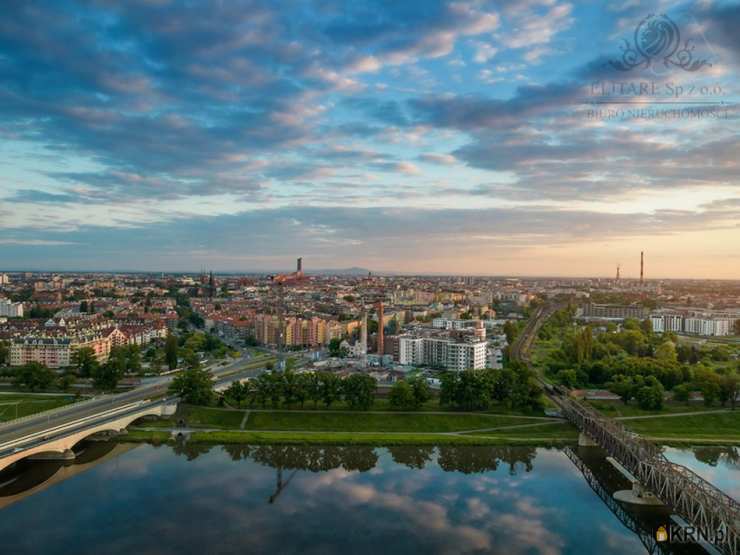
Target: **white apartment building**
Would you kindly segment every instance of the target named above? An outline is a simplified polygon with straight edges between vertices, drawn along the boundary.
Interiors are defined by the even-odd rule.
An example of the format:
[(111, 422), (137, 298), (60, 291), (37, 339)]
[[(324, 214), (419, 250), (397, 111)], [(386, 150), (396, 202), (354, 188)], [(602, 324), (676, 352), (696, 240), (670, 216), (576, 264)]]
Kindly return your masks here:
[(6, 285), (10, 283), (10, 279), (8, 275), (4, 273), (2, 274), (0, 274), (0, 285)]
[(423, 364), (424, 357), (423, 344), (423, 338), (405, 335), (399, 336), (399, 363), (403, 365), (418, 365)]
[(448, 353), (447, 368), (451, 370), (462, 371), (469, 369), (482, 369), (486, 367), (486, 351), (487, 345), (485, 341), (478, 341), (474, 342), (464, 342), (450, 343), (448, 346)]
[(10, 317), (23, 317), (24, 313), (23, 303), (14, 303), (7, 299), (0, 299), (0, 316)]
[(673, 332), (704, 336), (725, 336), (734, 334), (735, 318), (723, 317), (699, 316), (698, 315), (688, 316), (681, 314), (655, 314), (650, 317), (652, 327), (654, 332), (658, 333)]
[(481, 369), (486, 367), (487, 342), (473, 339), (465, 341), (447, 338), (429, 337), (420, 337), (402, 334), (399, 338), (399, 363), (403, 365), (427, 365), (446, 368), (450, 370), (461, 371), (468, 369)]
[(499, 348), (490, 348), (490, 346), (487, 350), (486, 359), (486, 368), (499, 369), (503, 369), (503, 351)]

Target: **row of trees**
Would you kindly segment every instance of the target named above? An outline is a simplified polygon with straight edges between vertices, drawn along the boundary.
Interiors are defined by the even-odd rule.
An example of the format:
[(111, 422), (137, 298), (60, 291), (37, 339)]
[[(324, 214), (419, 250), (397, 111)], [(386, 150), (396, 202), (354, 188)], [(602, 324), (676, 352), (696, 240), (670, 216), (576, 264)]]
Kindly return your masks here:
[(485, 410), (489, 408), (495, 403), (501, 403), (510, 408), (516, 408), (526, 410), (541, 410), (543, 406), (542, 389), (536, 384), (529, 369), (524, 365), (512, 361), (504, 370), (485, 369), (481, 370), (468, 370), (461, 372), (446, 372), (441, 376), (440, 405), (465, 410)]
[(284, 372), (266, 372), (254, 379), (243, 383), (235, 382), (223, 393), (226, 401), (240, 408), (245, 402), (250, 406), (258, 405), (264, 408), (269, 404), (272, 408), (298, 406), (303, 407), (307, 401), (311, 401), (316, 408), (320, 402), (327, 408), (340, 401), (345, 401), (350, 409), (367, 410), (374, 404), (377, 384), (375, 379), (365, 374), (353, 374), (344, 378), (329, 372), (295, 373), (289, 369)]
[(431, 392), (427, 382), (422, 378), (418, 377), (411, 380), (402, 380), (395, 383), (391, 389), (389, 396), (389, 403), (393, 408), (405, 410), (415, 410), (431, 399)]

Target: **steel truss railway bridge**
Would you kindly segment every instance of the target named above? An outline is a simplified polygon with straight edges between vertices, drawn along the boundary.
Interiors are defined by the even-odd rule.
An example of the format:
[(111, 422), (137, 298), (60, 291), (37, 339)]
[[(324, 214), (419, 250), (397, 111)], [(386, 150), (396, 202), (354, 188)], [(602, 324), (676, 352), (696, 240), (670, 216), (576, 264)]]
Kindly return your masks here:
[[(729, 555), (740, 555), (740, 503), (686, 467), (669, 461), (658, 446), (628, 430), (620, 423), (606, 417), (591, 407), (572, 398), (561, 388), (555, 389), (538, 377), (544, 387), (547, 395), (558, 407), (562, 415), (617, 461), (637, 479), (641, 485), (692, 526), (704, 533), (707, 538), (721, 553)], [(544, 321), (564, 304), (538, 307), (523, 330), (511, 347), (511, 357), (530, 366), (529, 351), (532, 343)]]

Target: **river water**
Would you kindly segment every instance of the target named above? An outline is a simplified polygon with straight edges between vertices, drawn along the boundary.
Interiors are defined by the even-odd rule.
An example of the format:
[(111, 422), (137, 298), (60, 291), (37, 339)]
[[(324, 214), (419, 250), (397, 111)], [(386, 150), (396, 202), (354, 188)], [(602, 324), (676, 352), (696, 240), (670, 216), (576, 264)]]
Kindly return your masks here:
[[(351, 554), (463, 553), (540, 554), (646, 554), (639, 532), (648, 537), (669, 516), (654, 510), (617, 514), (606, 500), (614, 490), (628, 485), (595, 450), (574, 449), (569, 457), (563, 449), (515, 447), (359, 447), (151, 445), (84, 443), (74, 464), (28, 462), (0, 475), (0, 534), (5, 554), (125, 554), (282, 553)], [(667, 450), (668, 456), (712, 480), (736, 497), (740, 496), (740, 458), (736, 449)], [(670, 546), (665, 553), (703, 553), (697, 546)], [(585, 478), (583, 467), (592, 477), (591, 483)]]

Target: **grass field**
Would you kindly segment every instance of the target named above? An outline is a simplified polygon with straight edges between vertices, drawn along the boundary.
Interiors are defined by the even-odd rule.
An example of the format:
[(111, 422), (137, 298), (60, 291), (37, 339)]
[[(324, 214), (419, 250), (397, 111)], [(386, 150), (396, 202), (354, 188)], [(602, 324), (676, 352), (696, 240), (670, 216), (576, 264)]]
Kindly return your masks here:
[(59, 407), (70, 404), (74, 402), (74, 396), (51, 396), (28, 394), (9, 394), (7, 395), (0, 395), (0, 422), (3, 422), (42, 412)]
[(587, 401), (594, 407), (607, 416), (612, 417), (653, 416), (653, 415), (670, 414), (689, 412), (700, 412), (712, 410), (721, 410), (721, 407), (707, 407), (702, 403), (693, 402), (689, 404), (681, 403), (666, 402), (661, 410), (657, 411), (640, 409), (634, 401), (630, 404), (625, 405), (622, 401)]
[(310, 413), (288, 412), (251, 412), (246, 426), (246, 430), (299, 431), (396, 432), (456, 432), (475, 429), (536, 423), (537, 421), (519, 417), (509, 417), (481, 414), (415, 414), (411, 413), (397, 414), (369, 413)]
[(649, 418), (625, 421), (624, 424), (630, 429), (647, 437), (697, 441), (702, 439), (723, 440), (730, 442), (740, 442), (740, 410), (732, 412), (691, 416), (684, 416), (668, 418)]
[(410, 433), (389, 435), (381, 433), (375, 434), (357, 434), (346, 432), (342, 433), (272, 432), (222, 431), (220, 432), (200, 432), (192, 434), (190, 438), (192, 442), (225, 444), (232, 443), (267, 444), (281, 444), (364, 445), (383, 446), (408, 444), (419, 445), (434, 445), (451, 444), (474, 445), (531, 445), (544, 446), (554, 443), (538, 439), (532, 440), (525, 438), (516, 439), (505, 437), (501, 438), (469, 435), (421, 434)]

